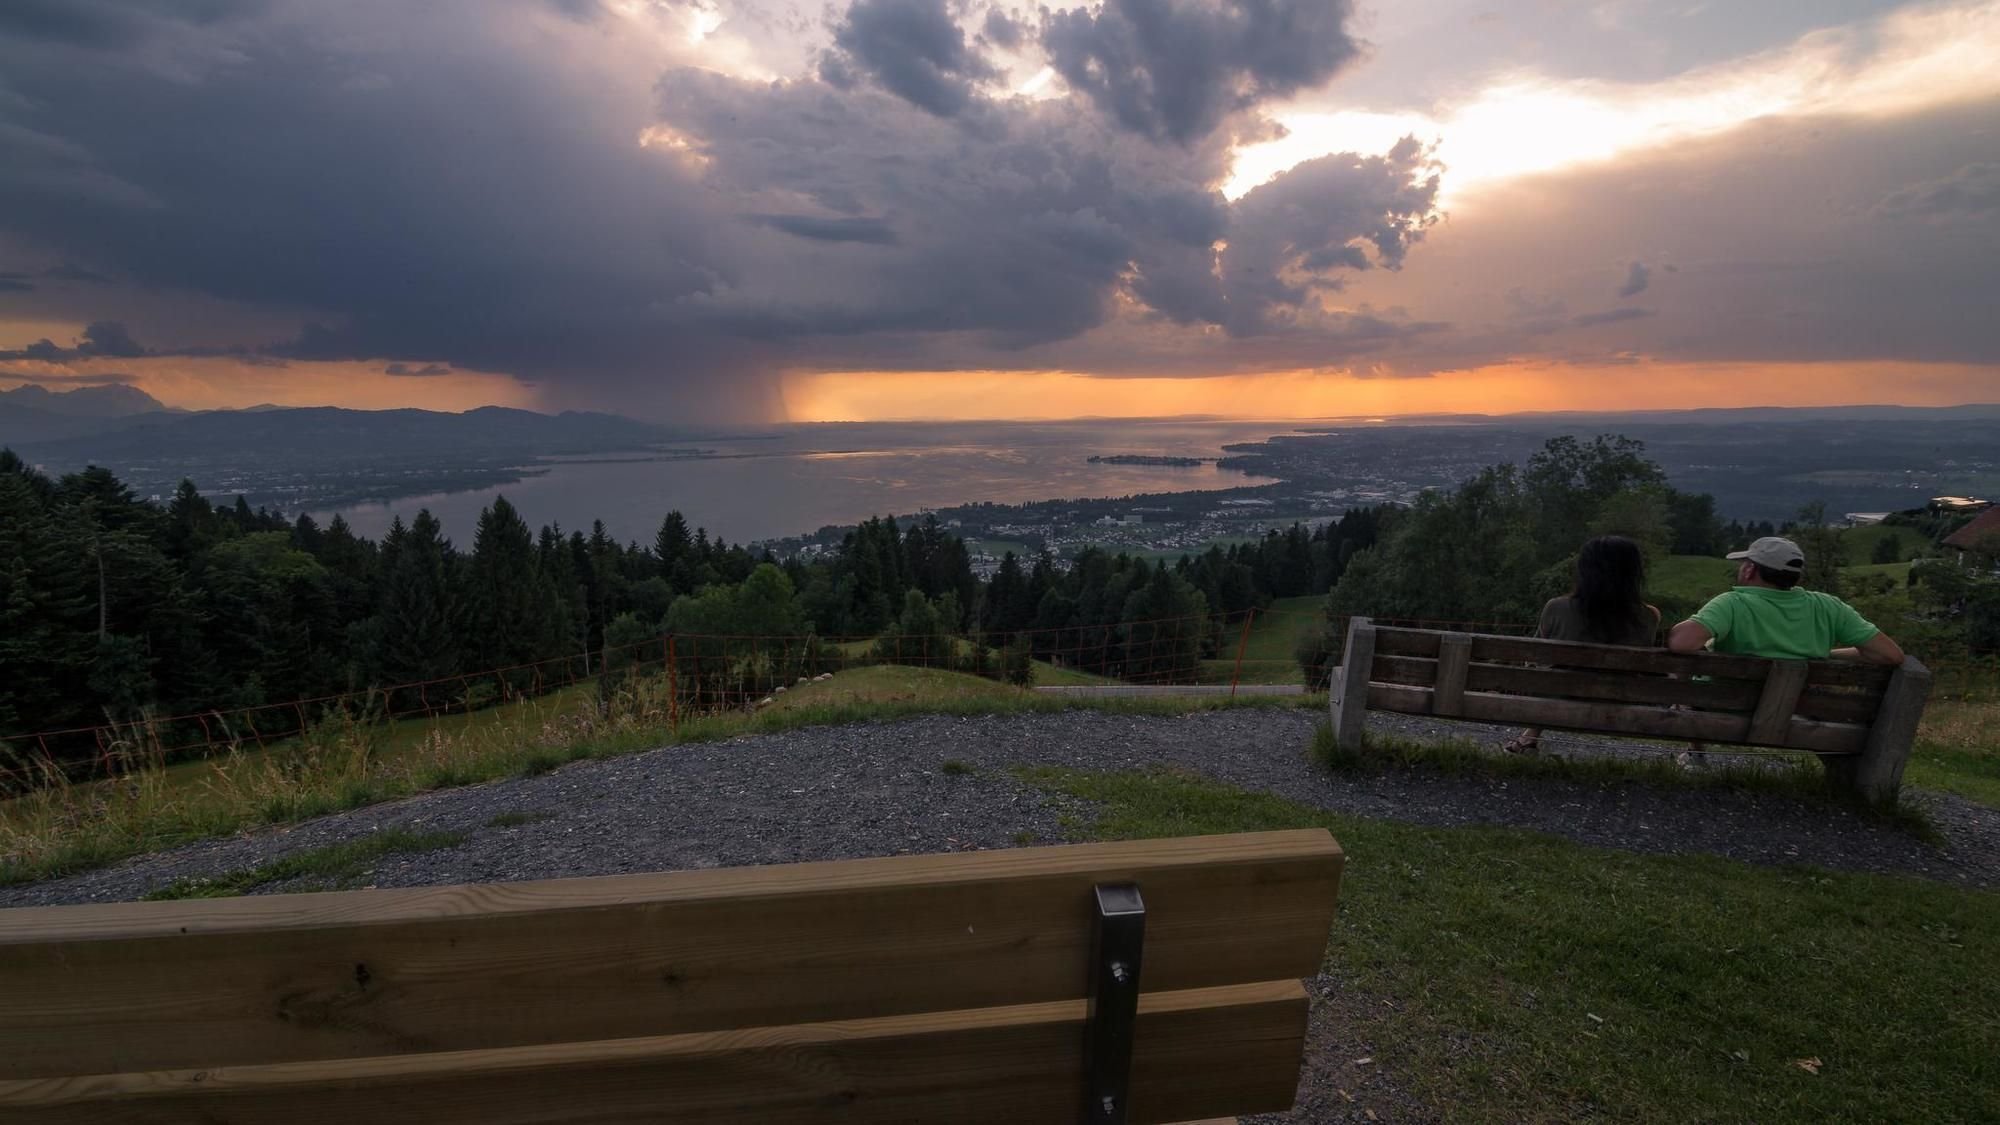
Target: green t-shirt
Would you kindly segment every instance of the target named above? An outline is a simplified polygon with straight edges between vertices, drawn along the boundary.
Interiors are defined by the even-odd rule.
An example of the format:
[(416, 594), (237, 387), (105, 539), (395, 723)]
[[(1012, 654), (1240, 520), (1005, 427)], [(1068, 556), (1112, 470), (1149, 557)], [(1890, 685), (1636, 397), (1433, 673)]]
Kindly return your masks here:
[(1880, 631), (1844, 601), (1823, 592), (1738, 586), (1710, 600), (1694, 617), (1714, 635), (1713, 651), (1775, 659), (1825, 659), (1834, 648), (1862, 645)]

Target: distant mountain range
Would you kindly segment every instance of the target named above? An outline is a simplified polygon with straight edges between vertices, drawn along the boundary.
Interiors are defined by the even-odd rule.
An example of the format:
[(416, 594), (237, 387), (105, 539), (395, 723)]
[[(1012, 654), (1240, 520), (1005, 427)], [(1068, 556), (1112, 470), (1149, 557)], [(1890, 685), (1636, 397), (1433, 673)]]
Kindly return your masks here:
[(611, 414), (572, 412), (551, 415), (494, 406), (456, 414), (412, 409), (366, 411), (327, 407), (287, 408), (264, 406), (252, 409), (193, 412), (173, 411), (138, 389), (120, 385), (82, 388), (59, 394), (31, 385), (0, 393), (0, 444), (16, 448), (29, 460), (68, 468), (90, 463), (113, 465), (152, 461), (223, 460), (234, 454), (251, 463), (279, 456), (323, 463), (417, 456), (450, 459), (467, 455), (530, 458), (544, 455), (642, 448), (673, 436), (663, 428)]
[(33, 383), (9, 390), (0, 391), (0, 445), (23, 444), (30, 441), (53, 441), (118, 428), (125, 419), (150, 415), (168, 416), (168, 407), (139, 389), (119, 384), (85, 387), (64, 393), (53, 392)]
[[(1479, 414), (1429, 414), (1331, 420), (1346, 428), (1358, 420), (1380, 425), (1425, 426), (1459, 424), (1519, 425), (1547, 422), (1566, 424), (1624, 422), (1628, 423), (1729, 425), (1767, 422), (1856, 421), (1899, 421), (1903, 422), (1989, 420), (2000, 420), (2000, 403), (1977, 403), (1942, 407), (1918, 407), (1878, 404), (1814, 407), (1728, 407), (1670, 410), (1525, 412), (1497, 415)], [(1335, 427), (1329, 424), (1308, 423), (1299, 427), (1300, 432), (1322, 432)]]

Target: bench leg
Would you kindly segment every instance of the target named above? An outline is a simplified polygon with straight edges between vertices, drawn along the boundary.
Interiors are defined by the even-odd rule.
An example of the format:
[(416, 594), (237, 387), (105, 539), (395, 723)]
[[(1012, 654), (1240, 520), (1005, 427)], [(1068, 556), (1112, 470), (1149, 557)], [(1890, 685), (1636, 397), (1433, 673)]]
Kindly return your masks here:
[(1874, 805), (1893, 804), (1898, 795), (1902, 776), (1932, 684), (1931, 671), (1912, 657), (1892, 675), (1861, 754), (1826, 758), (1829, 782), (1837, 792)]
[(1350, 620), (1341, 666), (1336, 669), (1331, 681), (1329, 705), (1332, 730), (1337, 749), (1356, 754), (1362, 749), (1368, 702), (1368, 688), (1374, 655), (1375, 629), (1367, 617), (1355, 617)]

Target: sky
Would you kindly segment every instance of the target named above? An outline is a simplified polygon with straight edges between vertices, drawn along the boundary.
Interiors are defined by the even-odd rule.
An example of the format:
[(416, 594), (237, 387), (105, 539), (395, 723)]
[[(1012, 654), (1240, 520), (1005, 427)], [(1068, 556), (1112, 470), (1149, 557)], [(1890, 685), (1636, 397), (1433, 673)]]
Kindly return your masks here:
[(2000, 400), (2000, 0), (1888, 3), (1863, 0), (1114, 0), (1075, 9), (996, 0), (10, 0), (0, 6), (0, 386), (129, 383), (178, 408), (308, 405), (598, 409), (674, 423), (1200, 415), (1278, 418), (1447, 412)]

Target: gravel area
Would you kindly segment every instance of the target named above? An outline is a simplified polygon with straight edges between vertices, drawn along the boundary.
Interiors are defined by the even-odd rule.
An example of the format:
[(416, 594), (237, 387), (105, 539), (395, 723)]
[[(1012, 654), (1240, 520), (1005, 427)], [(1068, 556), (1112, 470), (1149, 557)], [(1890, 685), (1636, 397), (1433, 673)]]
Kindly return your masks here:
[[(1450, 776), (1414, 771), (1328, 774), (1305, 753), (1320, 716), (1311, 711), (1259, 708), (1162, 717), (1090, 712), (969, 717), (936, 716), (753, 736), (573, 765), (545, 775), (442, 791), (276, 830), (156, 854), (78, 876), (0, 889), (0, 906), (135, 899), (178, 878), (216, 876), (391, 827), (466, 834), (456, 847), (380, 859), (362, 882), (375, 887), (529, 879), (974, 849), (1066, 841), (1091, 810), (1013, 780), (1005, 767), (1037, 763), (1105, 771), (1170, 765), (1337, 812), (1438, 826), (1505, 825), (1551, 832), (1583, 843), (1653, 853), (1708, 853), (1753, 863), (1909, 874), (1960, 885), (2000, 887), (2000, 812), (1941, 793), (1921, 796), (1944, 839), (1942, 848), (1830, 804), (1748, 791)], [(1349, 1000), (1329, 978), (1318, 979), (1311, 1058), (1298, 1111), (1270, 1121), (1423, 1120), (1426, 1112), (1400, 1097), (1390, 1077), (1364, 1064), (1366, 1045), (1339, 1041), (1338, 1010)], [(1378, 713), (1373, 728), (1410, 737), (1472, 736), (1496, 747), (1511, 732)], [(1648, 753), (1614, 741), (1550, 736), (1546, 750), (1576, 755)]]

